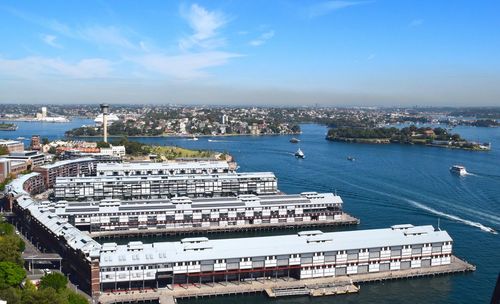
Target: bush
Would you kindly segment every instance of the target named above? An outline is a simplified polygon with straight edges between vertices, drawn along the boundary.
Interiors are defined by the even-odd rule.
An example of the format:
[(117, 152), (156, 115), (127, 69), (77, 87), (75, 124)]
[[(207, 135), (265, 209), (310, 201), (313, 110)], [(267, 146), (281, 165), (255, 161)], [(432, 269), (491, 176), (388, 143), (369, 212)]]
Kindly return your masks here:
[(51, 273), (41, 278), (40, 283), (40, 289), (44, 289), (51, 288), (59, 292), (59, 291), (65, 290), (68, 282), (67, 278), (63, 275), (59, 273)]
[(20, 285), (26, 275), (24, 268), (23, 268), (17, 264), (12, 262), (2, 261), (0, 264), (0, 288), (7, 286), (15, 287)]

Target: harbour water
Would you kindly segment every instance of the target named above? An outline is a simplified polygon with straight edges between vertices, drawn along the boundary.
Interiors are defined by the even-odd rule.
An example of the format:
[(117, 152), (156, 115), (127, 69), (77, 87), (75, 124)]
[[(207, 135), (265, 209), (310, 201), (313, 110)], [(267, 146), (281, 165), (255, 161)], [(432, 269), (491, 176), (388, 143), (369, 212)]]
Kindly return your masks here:
[[(468, 274), (363, 285), (359, 294), (315, 299), (304, 297), (269, 300), (263, 295), (256, 295), (180, 301), (184, 303), (251, 303), (262, 302), (287, 303), (484, 303), (489, 301), (500, 269), (500, 236), (485, 231), (488, 227), (500, 231), (500, 128), (457, 127), (453, 130), (466, 139), (492, 143), (492, 150), (488, 152), (477, 152), (405, 145), (373, 145), (330, 142), (325, 140), (326, 127), (317, 125), (303, 125), (299, 144), (293, 144), (288, 141), (293, 136), (227, 137), (201, 138), (197, 141), (179, 138), (134, 138), (141, 142), (230, 152), (240, 166), (240, 171), (273, 171), (278, 176), (280, 190), (289, 193), (298, 193), (304, 191), (335, 191), (343, 197), (346, 211), (362, 220), (357, 229), (387, 227), (394, 224), (404, 223), (437, 225), (439, 218), (441, 229), (447, 230), (454, 240), (454, 253), (477, 266), (477, 272)], [(47, 124), (49, 129), (30, 128), (19, 122), (19, 130), (14, 132), (3, 132), (0, 137), (14, 138), (20, 136), (28, 138), (34, 133), (51, 138), (61, 137), (65, 130), (90, 122), (82, 120), (64, 124)], [(449, 167), (454, 164), (464, 165), (470, 174), (460, 177), (449, 173)], [(306, 159), (296, 159), (293, 155), (299, 146), (305, 152)], [(219, 237), (241, 236), (239, 234), (212, 236)], [(353, 156), (356, 161), (348, 161), (347, 156)], [(272, 233), (290, 233), (290, 230)], [(246, 236), (262, 234), (257, 232)]]

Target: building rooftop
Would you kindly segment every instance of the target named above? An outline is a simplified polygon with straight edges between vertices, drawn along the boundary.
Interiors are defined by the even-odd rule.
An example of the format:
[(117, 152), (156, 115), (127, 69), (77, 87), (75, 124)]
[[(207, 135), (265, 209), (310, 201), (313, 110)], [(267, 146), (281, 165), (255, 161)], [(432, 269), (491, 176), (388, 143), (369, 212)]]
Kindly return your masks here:
[(45, 202), (46, 205), (53, 205), (56, 207), (55, 212), (58, 214), (74, 214), (97, 213), (122, 212), (131, 211), (160, 211), (179, 209), (184, 209), (187, 203), (193, 209), (230, 208), (261, 207), (275, 205), (285, 205), (306, 204), (312, 202), (316, 204), (342, 204), (342, 198), (331, 193), (320, 193), (314, 197), (308, 198), (301, 194), (279, 195), (266, 195), (260, 196), (250, 195), (255, 199), (251, 200), (242, 199), (242, 196), (248, 198), (248, 195), (241, 195), (236, 197), (198, 198), (176, 197), (169, 199), (125, 200), (120, 200), (116, 199), (87, 202), (75, 202), (59, 201), (56, 203)]
[(260, 257), (321, 252), (374, 248), (443, 242), (452, 242), (451, 238), (446, 231), (435, 231), (434, 226), (417, 226), (424, 233), (417, 235), (406, 235), (404, 229), (394, 231), (392, 228), (323, 233), (312, 236), (298, 234), (277, 236), (204, 240), (200, 243), (182, 242), (161, 242), (149, 244), (133, 245), (142, 249), (135, 251), (130, 251), (128, 245), (117, 245), (115, 251), (101, 252), (101, 260), (100, 264), (102, 267), (113, 266), (164, 263), (251, 257)]
[(69, 224), (63, 219), (48, 210), (35, 201), (28, 195), (23, 195), (17, 198), (18, 203), (21, 208), (29, 210), (33, 217), (34, 217), (50, 231), (55, 235), (59, 237), (63, 237), (66, 241), (69, 247), (75, 250), (81, 250), (84, 254), (89, 255), (91, 251), (100, 250), (101, 245), (92, 239), (90, 236)]
[(51, 164), (47, 164), (39, 167), (39, 168), (44, 169), (50, 169), (59, 167), (70, 164), (75, 163), (83, 162), (92, 161), (95, 159), (90, 157), (86, 157), (84, 158), (80, 158), (68, 160), (58, 161), (55, 163)]
[(22, 144), (22, 142), (16, 140), (4, 139), (0, 139), (0, 145), (7, 145), (18, 144)]
[(97, 166), (97, 172), (108, 171), (133, 170), (170, 170), (195, 169), (229, 169), (229, 164), (225, 161), (184, 161), (182, 162), (176, 161), (174, 162), (163, 162), (159, 163), (149, 162), (127, 163), (99, 163)]
[(94, 183), (100, 182), (104, 183), (109, 182), (119, 182), (117, 181), (126, 182), (148, 181), (163, 180), (193, 180), (216, 179), (227, 179), (250, 178), (268, 178), (277, 179), (273, 172), (246, 172), (244, 173), (228, 173), (206, 174), (202, 175), (198, 174), (172, 175), (159, 175), (137, 176), (101, 176), (93, 177), (95, 176), (77, 177), (57, 177), (57, 180), (56, 184), (69, 183)]
[(35, 172), (31, 172), (33, 173), (30, 173), (18, 176), (18, 177), (8, 184), (6, 188), (8, 192), (14, 195), (14, 196), (23, 195), (30, 195), (24, 190), (23, 186), (26, 181), (32, 177), (36, 176), (41, 174)]

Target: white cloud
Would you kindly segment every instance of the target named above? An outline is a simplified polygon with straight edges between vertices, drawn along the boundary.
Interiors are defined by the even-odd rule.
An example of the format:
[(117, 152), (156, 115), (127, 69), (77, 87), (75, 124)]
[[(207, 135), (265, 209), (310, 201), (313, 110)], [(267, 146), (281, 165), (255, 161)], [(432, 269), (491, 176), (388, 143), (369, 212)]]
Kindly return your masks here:
[(179, 41), (179, 47), (185, 50), (195, 46), (210, 49), (216, 48), (221, 46), (225, 43), (225, 39), (219, 36), (218, 32), (224, 25), (228, 23), (229, 19), (226, 15), (221, 12), (215, 11), (210, 11), (196, 4), (192, 4), (188, 12), (182, 15), (187, 21), (193, 32), (190, 36), (184, 38)]
[(111, 45), (119, 47), (128, 48), (132, 49), (137, 47), (123, 34), (123, 32), (120, 28), (113, 26), (105, 26), (96, 25), (83, 28), (76, 31), (76, 35), (81, 38), (90, 42), (97, 44), (104, 44)]
[(133, 58), (129, 59), (139, 64), (148, 71), (180, 79), (191, 79), (209, 76), (205, 69), (226, 64), (231, 58), (240, 57), (241, 55), (232, 53), (216, 51), (207, 51), (209, 52), (193, 53), (176, 55), (156, 54), (148, 54), (141, 57)]
[[(132, 49), (139, 48), (139, 46), (131, 42), (126, 29), (116, 26), (110, 25), (106, 26), (100, 25), (74, 26), (70, 26), (55, 19), (49, 19), (14, 9), (8, 9), (7, 11), (16, 16), (28, 22), (35, 24), (52, 31), (57, 34), (68, 38), (86, 41), (99, 46), (106, 45)], [(48, 36), (55, 36), (53, 35), (45, 35)]]
[(275, 33), (273, 30), (271, 30), (261, 34), (258, 38), (253, 40), (249, 42), (250, 45), (255, 46), (259, 46), (265, 43), (265, 42), (273, 37), (274, 37)]
[(82, 79), (108, 77), (112, 70), (112, 65), (110, 61), (98, 58), (83, 59), (75, 63), (69, 63), (61, 59), (57, 58), (56, 59), (43, 57), (27, 57), (19, 59), (5, 59), (0, 57), (0, 74), (6, 78), (18, 78), (35, 79), (44, 76), (64, 77)]
[(335, 0), (330, 1), (326, 1), (315, 4), (309, 7), (308, 12), (308, 17), (311, 18), (319, 17), (330, 13), (334, 11), (346, 8), (363, 4), (371, 3), (373, 1), (349, 1)]
[(410, 28), (411, 27), (416, 27), (421, 26), (424, 22), (424, 20), (422, 19), (415, 19), (413, 20), (409, 23)]
[(43, 42), (52, 47), (57, 48), (62, 48), (62, 45), (61, 45), (56, 42), (57, 38), (56, 36), (52, 35), (42, 35), (41, 38)]

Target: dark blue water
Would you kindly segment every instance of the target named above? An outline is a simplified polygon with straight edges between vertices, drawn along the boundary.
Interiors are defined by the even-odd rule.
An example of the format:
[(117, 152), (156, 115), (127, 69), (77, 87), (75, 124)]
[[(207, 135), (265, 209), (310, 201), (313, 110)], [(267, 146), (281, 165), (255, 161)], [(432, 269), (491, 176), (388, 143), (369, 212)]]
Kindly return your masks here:
[[(363, 285), (359, 295), (314, 299), (304, 297), (272, 301), (279, 303), (329, 303), (333, 302), (364, 303), (397, 303), (401, 302), (422, 303), (483, 303), (489, 301), (500, 267), (500, 236), (482, 231), (479, 227), (490, 227), (500, 231), (500, 128), (488, 128), (457, 127), (453, 130), (469, 140), (492, 142), (493, 150), (489, 152), (478, 152), (406, 145), (372, 145), (337, 143), (324, 140), (326, 128), (316, 125), (304, 125), (300, 144), (290, 144), (288, 136), (211, 138), (211, 143), (206, 137), (198, 140), (145, 138), (140, 141), (231, 152), (241, 167), (240, 171), (274, 171), (278, 177), (280, 190), (290, 193), (297, 193), (303, 191), (336, 191), (343, 197), (346, 211), (362, 219), (359, 229), (386, 227), (395, 224), (405, 223), (437, 225), (439, 216), (441, 228), (447, 230), (453, 238), (455, 254), (478, 266), (477, 271), (471, 274)], [(254, 303), (258, 301), (270, 301), (262, 295), (252, 296), (203, 299), (203, 303)], [(463, 164), (472, 175), (460, 177), (450, 174), (449, 167), (454, 164)], [(307, 156), (304, 160), (296, 160), (292, 155), (299, 146)], [(357, 159), (351, 163), (346, 156), (353, 156)]]
[[(489, 301), (500, 267), (500, 236), (482, 231), (481, 227), (490, 227), (500, 231), (500, 128), (488, 128), (457, 127), (453, 130), (469, 140), (492, 142), (492, 152), (477, 152), (405, 145), (372, 145), (337, 143), (324, 140), (326, 128), (316, 125), (302, 125), (301, 144), (291, 144), (288, 136), (201, 138), (196, 142), (185, 139), (147, 138), (134, 139), (142, 142), (166, 145), (175, 145), (191, 148), (227, 151), (233, 155), (240, 166), (240, 171), (273, 171), (278, 176), (280, 189), (290, 194), (305, 191), (337, 191), (344, 199), (346, 211), (362, 220), (358, 229), (387, 227), (391, 225), (404, 223), (437, 225), (439, 217), (441, 228), (447, 230), (454, 240), (454, 253), (477, 266), (477, 271), (470, 274), (362, 285), (360, 293), (356, 295), (312, 299), (305, 297), (271, 300), (277, 303), (431, 303), (485, 303)], [(208, 303), (251, 303), (272, 301), (261, 295), (226, 297), (188, 301)], [(461, 178), (449, 173), (449, 167), (454, 164), (463, 164), (471, 174)], [(307, 156), (304, 160), (296, 160), (292, 155), (299, 146)], [(354, 162), (347, 161), (347, 155), (357, 158)], [(64, 134), (64, 129), (54, 134)]]

